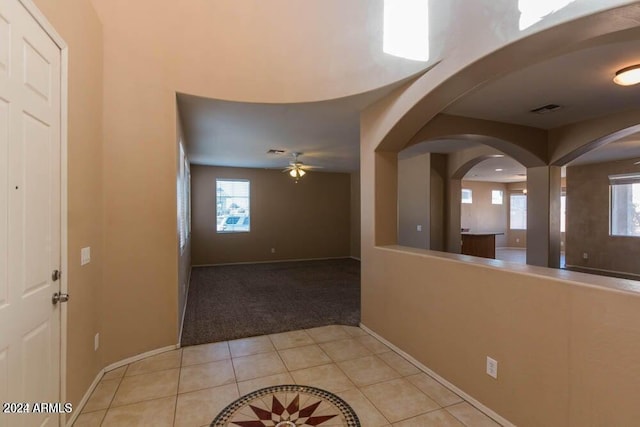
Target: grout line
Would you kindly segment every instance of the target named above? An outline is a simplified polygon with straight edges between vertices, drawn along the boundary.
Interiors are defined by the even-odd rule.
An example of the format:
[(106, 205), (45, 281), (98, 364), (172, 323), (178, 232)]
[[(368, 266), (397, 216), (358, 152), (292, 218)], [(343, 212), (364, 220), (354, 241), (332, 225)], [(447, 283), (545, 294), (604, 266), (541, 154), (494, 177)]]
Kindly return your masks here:
[(173, 425), (175, 426), (177, 414), (177, 405), (178, 397), (180, 389), (180, 384), (182, 375), (182, 364), (184, 356), (184, 350), (181, 350), (180, 357), (177, 388), (176, 386), (176, 392), (174, 408)]
[(129, 367), (127, 364), (122, 375), (119, 379), (118, 386), (117, 386), (115, 391), (109, 402), (109, 404), (106, 409), (105, 413), (100, 423), (100, 427), (103, 424), (109, 411), (111, 408), (116, 395), (125, 377), (127, 371)]

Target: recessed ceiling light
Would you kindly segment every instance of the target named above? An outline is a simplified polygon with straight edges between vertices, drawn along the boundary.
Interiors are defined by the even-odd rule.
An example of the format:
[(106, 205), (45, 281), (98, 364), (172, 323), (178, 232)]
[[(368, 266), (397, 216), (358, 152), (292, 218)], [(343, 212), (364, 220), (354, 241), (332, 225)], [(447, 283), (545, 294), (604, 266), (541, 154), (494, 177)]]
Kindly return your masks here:
[(488, 157), (495, 158), (501, 158), (505, 156), (502, 154), (493, 154), (495, 155), (491, 155)]
[(281, 155), (285, 153), (285, 150), (277, 149), (269, 149), (267, 152), (267, 154), (272, 154)]
[(504, 170), (502, 168), (498, 168), (494, 170), (497, 172), (501, 172)]
[(629, 86), (634, 85), (640, 83), (640, 64), (636, 64), (622, 69), (616, 72), (616, 74), (613, 80), (616, 84), (624, 86)]

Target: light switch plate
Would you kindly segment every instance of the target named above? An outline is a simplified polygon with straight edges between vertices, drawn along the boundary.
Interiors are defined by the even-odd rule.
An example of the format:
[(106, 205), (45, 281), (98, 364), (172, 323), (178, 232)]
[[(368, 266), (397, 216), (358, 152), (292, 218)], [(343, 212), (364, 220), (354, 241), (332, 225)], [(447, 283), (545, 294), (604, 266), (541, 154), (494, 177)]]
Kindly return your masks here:
[(492, 358), (487, 356), (486, 365), (486, 371), (487, 375), (488, 375), (496, 379), (497, 379), (498, 371), (498, 362)]
[(81, 266), (85, 265), (89, 263), (91, 259), (91, 249), (90, 247), (86, 247), (81, 249)]

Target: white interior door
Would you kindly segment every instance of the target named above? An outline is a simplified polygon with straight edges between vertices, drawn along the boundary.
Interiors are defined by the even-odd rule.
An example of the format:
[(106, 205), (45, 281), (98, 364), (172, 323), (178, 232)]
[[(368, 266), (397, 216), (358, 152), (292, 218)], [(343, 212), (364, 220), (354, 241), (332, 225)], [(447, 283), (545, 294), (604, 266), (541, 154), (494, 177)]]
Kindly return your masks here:
[[(53, 281), (52, 271), (60, 269), (60, 191), (61, 51), (18, 0), (0, 0), (0, 402), (58, 402), (60, 398), (60, 307), (52, 305), (52, 294), (59, 291), (60, 281)], [(27, 415), (0, 415), (0, 426), (57, 426), (61, 417), (56, 413), (34, 413)]]

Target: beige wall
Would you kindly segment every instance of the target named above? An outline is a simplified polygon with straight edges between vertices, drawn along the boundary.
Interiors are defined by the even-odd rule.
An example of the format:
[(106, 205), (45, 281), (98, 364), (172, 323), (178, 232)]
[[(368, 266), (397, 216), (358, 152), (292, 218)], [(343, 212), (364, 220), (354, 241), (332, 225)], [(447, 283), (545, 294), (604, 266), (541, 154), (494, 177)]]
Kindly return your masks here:
[[(462, 189), (472, 189), (472, 204), (461, 204), (461, 228), (469, 228), (471, 232), (497, 232), (505, 234), (496, 236), (496, 247), (505, 247), (507, 240), (506, 236), (508, 227), (507, 193), (505, 184), (500, 183), (469, 181), (462, 181)], [(492, 190), (499, 190), (503, 192), (503, 204), (499, 205), (492, 204)]]
[[(282, 0), (240, 2), (229, 0), (214, 1), (184, 0), (179, 2), (164, 0), (92, 0), (105, 26), (107, 44), (121, 45), (119, 65), (133, 72), (126, 79), (132, 81), (150, 77), (160, 87), (194, 95), (238, 101), (275, 103), (280, 102), (306, 102), (333, 99), (360, 93), (390, 84), (419, 72), (436, 62), (443, 45), (433, 44), (431, 63), (410, 60), (383, 53), (384, 2), (380, 0), (301, 2)], [(446, 28), (446, 22), (440, 20), (433, 23), (433, 39), (442, 38), (435, 30)]]
[[(350, 215), (351, 199), (351, 174), (310, 172), (297, 184), (286, 174), (278, 170), (215, 167), (192, 165), (193, 207), (192, 265), (205, 265), (225, 263), (340, 257), (349, 257), (351, 250)], [(216, 233), (215, 178), (248, 179), (250, 183), (251, 232), (247, 233)], [(275, 248), (276, 252), (271, 254), (271, 248)]]
[[(615, 292), (603, 287), (592, 288), (567, 281), (567, 273), (558, 273), (558, 279), (546, 268), (526, 267), (528, 275), (486, 265), (492, 261), (463, 262), (451, 255), (399, 247), (395, 250), (379, 248), (367, 251), (364, 274), (362, 323), (517, 426), (635, 426), (640, 415), (635, 389), (640, 379), (637, 359), (640, 354), (640, 297), (636, 294)], [(499, 362), (497, 381), (485, 374), (487, 355)], [(578, 280), (589, 276), (573, 273)], [(610, 285), (614, 280), (605, 278)]]
[[(567, 167), (567, 210), (566, 259), (567, 265), (629, 273), (640, 274), (640, 265), (637, 258), (640, 248), (640, 238), (634, 237), (610, 236), (609, 231), (610, 205), (609, 186), (609, 175), (629, 173), (638, 173), (638, 167), (630, 160)], [(589, 258), (585, 261), (582, 256), (586, 252)]]
[(430, 244), (430, 167), (430, 154), (426, 153), (398, 160), (398, 244), (410, 247), (428, 249)]
[(351, 257), (360, 259), (360, 219), (361, 215), (360, 192), (360, 176), (359, 172), (353, 172), (351, 175), (351, 220), (350, 224), (351, 232), (351, 240), (350, 244), (351, 252)]
[(445, 196), (447, 187), (447, 155), (443, 154), (431, 153), (430, 184), (430, 244), (429, 248), (433, 250), (437, 250), (441, 251), (445, 250), (445, 233), (447, 220), (447, 211), (448, 201)]
[[(67, 278), (70, 301), (67, 305), (67, 357), (66, 400), (76, 406), (104, 364), (103, 353), (106, 345), (103, 340), (98, 351), (94, 352), (94, 335), (99, 332), (103, 335), (104, 330), (101, 318), (103, 296), (102, 292), (104, 257), (103, 224), (104, 214), (102, 172), (102, 80), (103, 76), (102, 37), (101, 25), (89, 0), (35, 0), (36, 4), (69, 46), (68, 139), (68, 271), (64, 272)], [(80, 248), (91, 246), (91, 263), (81, 267), (79, 261)]]

